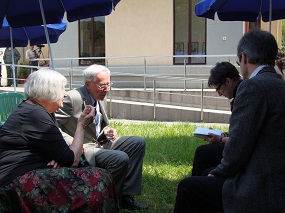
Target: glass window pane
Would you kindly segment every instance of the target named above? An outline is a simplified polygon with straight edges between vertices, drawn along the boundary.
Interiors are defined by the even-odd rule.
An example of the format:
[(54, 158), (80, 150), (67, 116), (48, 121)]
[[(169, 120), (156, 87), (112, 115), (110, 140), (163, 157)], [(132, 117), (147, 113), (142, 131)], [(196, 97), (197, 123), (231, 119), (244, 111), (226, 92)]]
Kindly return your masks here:
[[(79, 56), (82, 57), (90, 57), (92, 54), (90, 43), (91, 43), (91, 20), (90, 18), (88, 19), (80, 20), (80, 51)], [(82, 59), (84, 60), (80, 60), (80, 64), (83, 65), (89, 65), (91, 64), (91, 60), (87, 59)]]
[[(105, 57), (105, 17), (95, 17), (94, 20), (94, 56), (99, 57)], [(103, 59), (96, 59), (94, 62), (94, 63), (103, 64), (105, 63), (105, 60)]]
[[(175, 33), (174, 55), (187, 55), (188, 53), (189, 33), (189, 0), (175, 0), (175, 25), (174, 23), (175, 29)], [(175, 63), (179, 64), (184, 63), (184, 58), (182, 57), (176, 57), (174, 61)]]
[[(191, 17), (191, 34), (190, 53), (192, 55), (203, 55), (205, 54), (205, 50), (206, 30), (206, 23), (205, 25), (206, 20), (205, 18), (197, 17), (195, 14), (195, 5), (201, 0), (192, 0), (192, 12), (193, 10)], [(191, 61), (191, 64), (199, 64), (207, 62), (205, 57), (192, 57), (190, 61)]]
[[(195, 15), (195, 6), (200, 0), (175, 0), (174, 17), (175, 22), (174, 25), (175, 26), (174, 31), (174, 55), (202, 55), (206, 54), (206, 18), (200, 18)], [(185, 60), (187, 64), (197, 64), (206, 63), (205, 57), (194, 57)], [(184, 64), (184, 57), (178, 57), (174, 59), (174, 64)]]
[[(92, 18), (81, 20), (79, 21), (80, 39), (80, 48), (79, 46), (80, 51), (79, 56), (82, 57), (105, 57), (105, 17), (95, 17), (97, 18)], [(102, 59), (83, 59), (81, 60), (80, 61), (80, 65), (88, 65), (96, 63), (99, 64), (104, 64), (106, 60)]]

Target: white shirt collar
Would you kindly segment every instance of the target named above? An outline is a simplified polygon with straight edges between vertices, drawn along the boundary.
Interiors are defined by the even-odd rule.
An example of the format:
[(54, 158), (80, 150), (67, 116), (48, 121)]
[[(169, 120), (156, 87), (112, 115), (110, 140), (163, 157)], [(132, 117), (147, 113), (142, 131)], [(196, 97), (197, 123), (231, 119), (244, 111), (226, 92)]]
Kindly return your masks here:
[(266, 66), (268, 65), (261, 65), (259, 66), (258, 66), (250, 76), (249, 79), (250, 79), (256, 76), (259, 72), (260, 71)]

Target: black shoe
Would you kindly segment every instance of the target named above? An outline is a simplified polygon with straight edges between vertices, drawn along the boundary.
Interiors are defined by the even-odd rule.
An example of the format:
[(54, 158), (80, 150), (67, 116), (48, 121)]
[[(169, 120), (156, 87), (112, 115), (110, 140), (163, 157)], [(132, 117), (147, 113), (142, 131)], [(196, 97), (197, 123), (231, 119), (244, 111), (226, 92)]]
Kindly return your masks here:
[(149, 206), (136, 202), (132, 196), (123, 196), (122, 201), (122, 207), (123, 209), (134, 210), (141, 210), (149, 208), (147, 207)]

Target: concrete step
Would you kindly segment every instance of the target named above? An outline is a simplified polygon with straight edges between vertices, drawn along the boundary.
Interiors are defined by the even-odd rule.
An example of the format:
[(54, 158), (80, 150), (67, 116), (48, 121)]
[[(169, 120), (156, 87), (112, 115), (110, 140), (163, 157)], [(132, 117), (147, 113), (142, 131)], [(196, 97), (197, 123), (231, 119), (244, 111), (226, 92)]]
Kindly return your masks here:
[(109, 98), (111, 99), (131, 101), (138, 102), (152, 103), (169, 105), (190, 107), (199, 108), (204, 107), (202, 108), (217, 110), (225, 110), (225, 111), (229, 110), (230, 104), (230, 100), (226, 98), (218, 96), (215, 90), (211, 89), (204, 89), (203, 94), (203, 99), (202, 97), (200, 89), (190, 89), (186, 90), (178, 89), (156, 89), (154, 94), (154, 90), (148, 89), (124, 89), (114, 88), (109, 94)]
[(152, 121), (169, 121), (173, 122), (177, 121), (190, 122), (220, 123), (229, 123), (229, 118), (231, 113), (230, 111), (207, 109), (203, 109), (201, 112), (201, 108), (168, 105), (162, 104), (158, 104), (154, 105), (150, 103), (138, 102), (122, 100), (112, 100), (108, 99), (108, 113), (110, 118), (121, 119), (139, 120)]
[[(229, 109), (229, 102), (227, 99), (218, 97), (210, 96), (211, 94), (215, 94), (215, 91), (204, 91), (210, 93), (203, 93), (209, 95), (209, 97), (204, 95), (204, 107), (201, 109), (201, 91), (197, 90), (187, 91), (180, 91), (180, 95), (176, 94), (177, 90), (174, 95), (174, 89), (169, 95), (169, 90), (159, 90), (164, 92), (157, 95), (155, 105), (153, 102), (153, 94), (148, 89), (148, 91), (124, 89), (118, 89), (116, 93), (114, 89), (111, 92), (111, 99), (108, 94), (107, 103), (107, 111), (110, 118), (135, 120), (156, 121), (172, 121), (194, 122), (217, 123), (229, 123), (229, 118), (231, 113)], [(14, 87), (0, 87), (0, 92), (10, 91), (14, 91)], [(23, 87), (20, 86), (16, 88), (17, 92), (23, 93)], [(191, 96), (185, 93), (191, 92)]]

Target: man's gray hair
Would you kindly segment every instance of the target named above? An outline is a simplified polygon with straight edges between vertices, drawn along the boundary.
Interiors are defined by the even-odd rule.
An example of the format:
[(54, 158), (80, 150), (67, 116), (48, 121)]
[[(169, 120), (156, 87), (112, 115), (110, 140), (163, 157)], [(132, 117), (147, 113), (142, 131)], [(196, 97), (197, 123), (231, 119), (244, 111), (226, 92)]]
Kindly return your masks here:
[(36, 99), (41, 100), (47, 100), (53, 102), (57, 101), (62, 98), (63, 91), (65, 90), (65, 85), (66, 87), (67, 80), (63, 75), (56, 71), (48, 69), (38, 69), (40, 70), (34, 72), (29, 75), (25, 84), (24, 85), (24, 93), (27, 99), (31, 99), (32, 100)]
[(83, 71), (83, 75), (85, 83), (87, 81), (96, 81), (97, 79), (96, 77), (98, 73), (103, 72), (108, 72), (111, 76), (110, 70), (106, 67), (102, 65), (101, 65), (96, 64), (92, 65), (88, 67), (84, 70)]
[(237, 47), (237, 51), (239, 59), (240, 61), (241, 57), (242, 52), (243, 53), (247, 56), (248, 62), (252, 64), (265, 65), (269, 65), (274, 66), (278, 50), (278, 46), (276, 41), (274, 37), (270, 32), (257, 29), (255, 29), (243, 34), (245, 35), (241, 38)]

